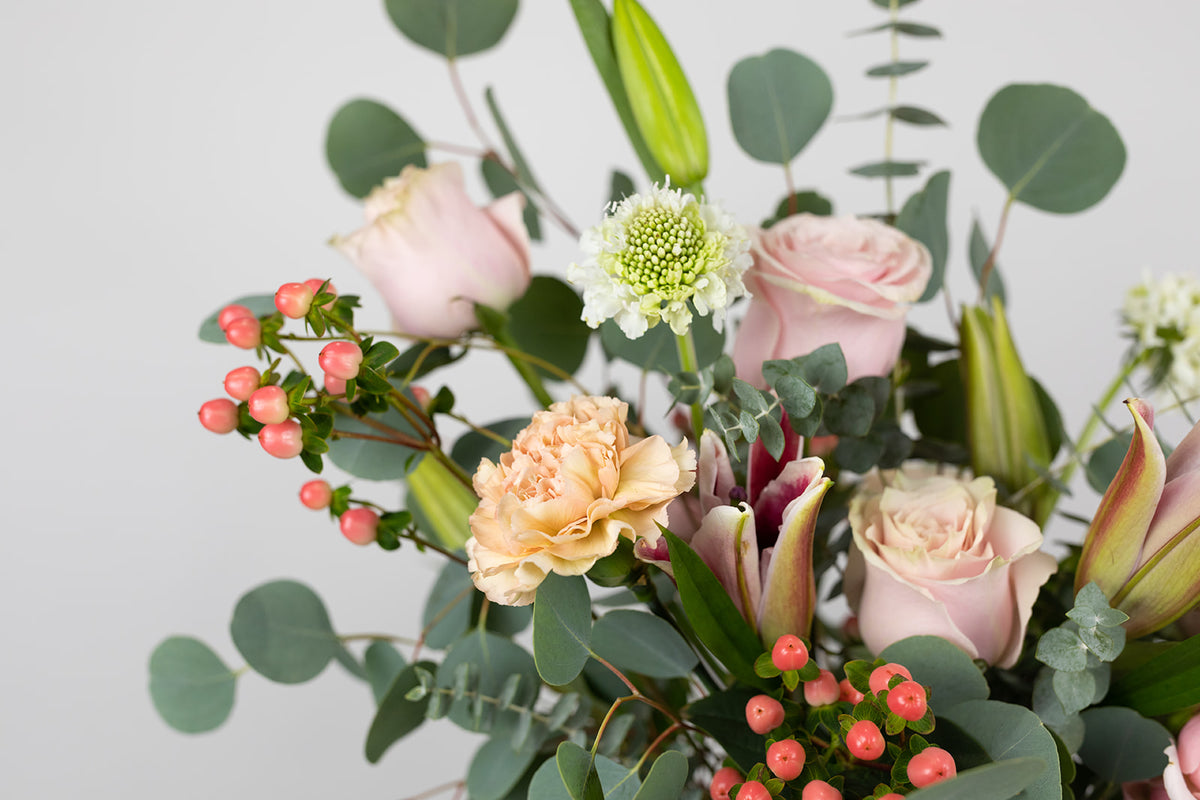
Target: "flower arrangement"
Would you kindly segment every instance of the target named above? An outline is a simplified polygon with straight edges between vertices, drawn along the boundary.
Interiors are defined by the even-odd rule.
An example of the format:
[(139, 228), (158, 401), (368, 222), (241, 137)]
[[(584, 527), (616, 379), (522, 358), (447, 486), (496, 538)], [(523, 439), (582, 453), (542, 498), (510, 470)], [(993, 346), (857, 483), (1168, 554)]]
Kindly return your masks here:
[[(1006, 193), (994, 243), (976, 225), (969, 240), (978, 298), (952, 311), (956, 337), (936, 340), (907, 324), (907, 309), (945, 294), (950, 172), (935, 172), (897, 208), (899, 185), (923, 168), (891, 153), (892, 126), (942, 124), (935, 112), (897, 102), (902, 77), (926, 66), (896, 56), (902, 38), (939, 36), (937, 28), (907, 19), (908, 0), (875, 0), (893, 56), (867, 73), (888, 83), (885, 158), (851, 171), (882, 183), (885, 208), (838, 217), (821, 193), (792, 186), (791, 164), (830, 116), (832, 83), (815, 62), (786, 48), (739, 60), (728, 76), (729, 116), (735, 139), (749, 157), (783, 167), (787, 192), (761, 226), (719, 206), (708, 192), (708, 130), (668, 38), (638, 0), (572, 0), (580, 32), (645, 174), (645, 187), (614, 171), (609, 203), (585, 230), (572, 224), (535, 177), (492, 93), (485, 99), (505, 149), (492, 147), (464, 93), (467, 116), (482, 141), (477, 161), (495, 201), (482, 208), (468, 196), (461, 161), (428, 162), (440, 150), (391, 108), (359, 99), (340, 108), (328, 128), (328, 161), (346, 190), (364, 200), (365, 227), (331, 241), (374, 283), (395, 327), (379, 333), (356, 326), (358, 300), (319, 277), (228, 302), (202, 324), (201, 339), (230, 344), (259, 359), (226, 374), (226, 396), (202, 404), (199, 422), (213, 433), (238, 433), (277, 458), (298, 458), (317, 475), (331, 465), (354, 479), (340, 486), (318, 477), (299, 488), (302, 504), (329, 513), (349, 542), (443, 559), (415, 638), (375, 635), (364, 649), (336, 632), (320, 596), (300, 582), (276, 581), (248, 591), (235, 606), (230, 633), (249, 670), (282, 684), (309, 681), (334, 660), (371, 687), (377, 703), (364, 746), (370, 762), (429, 721), (443, 718), (482, 737), (464, 777), (446, 790), (480, 800), (512, 798), (926, 798), (1200, 797), (1200, 638), (1194, 610), (1200, 601), (1200, 425), (1170, 448), (1154, 432), (1155, 408), (1184, 414), (1197, 394), (1200, 291), (1191, 277), (1144, 278), (1121, 310), (1132, 343), (1083, 429), (1070, 436), (1049, 393), (1021, 364), (997, 259), (1013, 204), (1066, 215), (1100, 203), (1124, 171), (1125, 149), (1112, 122), (1069, 88), (1011, 84), (992, 95), (978, 122), (978, 152)], [(229, 716), (239, 674), (196, 638), (170, 637), (150, 657), (150, 694), (163, 719), (185, 733), (215, 729)], [(455, 62), (496, 44), (515, 17), (517, 0), (388, 0), (389, 17), (410, 41)], [(525, 417), (468, 419), (439, 376), (473, 349), (502, 352), (533, 403)], [(1043, 536), (1080, 465), (1100, 499), (1057, 548)], [(580, 256), (557, 277), (530, 274), (543, 223), (576, 237)], [(360, 494), (360, 480), (401, 481), (404, 508), (382, 505)], [(1132, 379), (1145, 382), (1127, 401), (1128, 424), (1107, 417)], [(605, 362), (604, 389), (586, 388), (588, 358)]]

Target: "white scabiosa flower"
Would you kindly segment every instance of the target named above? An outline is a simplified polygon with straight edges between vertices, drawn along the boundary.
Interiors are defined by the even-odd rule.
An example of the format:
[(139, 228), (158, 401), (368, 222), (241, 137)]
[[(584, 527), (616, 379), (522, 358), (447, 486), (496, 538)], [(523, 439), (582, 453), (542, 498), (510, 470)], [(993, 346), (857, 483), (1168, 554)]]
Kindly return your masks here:
[(1167, 380), (1176, 392), (1186, 397), (1200, 396), (1200, 280), (1188, 275), (1168, 274), (1157, 280), (1146, 272), (1141, 283), (1128, 290), (1122, 312), (1122, 318), (1134, 343), (1134, 356), (1148, 355), (1152, 383), (1157, 385)]
[(628, 338), (637, 339), (661, 320), (667, 322), (675, 334), (682, 335), (688, 331), (694, 311), (701, 315), (712, 314), (715, 328), (721, 330), (727, 306), (746, 292), (741, 276), (751, 264), (749, 237), (746, 230), (718, 207), (697, 201), (693, 195), (666, 186), (654, 186), (647, 194), (635, 194), (611, 205), (603, 222), (583, 233), (579, 243), (587, 258), (580, 264), (570, 264), (567, 280), (583, 287), (583, 320), (596, 329), (605, 319), (614, 318)]

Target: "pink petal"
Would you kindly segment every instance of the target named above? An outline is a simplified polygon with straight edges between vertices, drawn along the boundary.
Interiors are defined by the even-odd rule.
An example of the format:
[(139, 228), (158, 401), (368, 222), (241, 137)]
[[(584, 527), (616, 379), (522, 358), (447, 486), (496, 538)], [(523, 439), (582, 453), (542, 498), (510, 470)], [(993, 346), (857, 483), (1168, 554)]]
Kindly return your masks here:
[[(803, 440), (792, 428), (785, 412), (781, 424), (784, 434), (784, 446), (779, 459), (773, 458), (762, 443), (761, 439), (756, 440), (749, 448), (747, 471), (747, 490), (749, 501), (759, 514), (758, 503), (760, 496), (769, 483), (779, 476), (785, 467), (801, 456)], [(779, 519), (782, 515), (782, 504), (776, 519), (771, 522), (771, 528), (777, 528)], [(797, 496), (803, 489), (802, 487), (791, 496)]]
[[(759, 572), (759, 558), (753, 513), (743, 504), (740, 509), (732, 506), (719, 506), (709, 512), (691, 542), (691, 546), (714, 573), (741, 613), (754, 625), (753, 613), (759, 606), (762, 588)], [(743, 601), (743, 591), (749, 602), (749, 609)]]
[(823, 474), (824, 462), (819, 458), (811, 457), (792, 461), (786, 465), (776, 478), (764, 487), (760, 494), (751, 493), (751, 501), (754, 508), (757, 523), (764, 546), (773, 546), (776, 531), (782, 536), (782, 527), (786, 508), (809, 489), (814, 482), (819, 481)]
[(823, 465), (819, 459), (806, 459), (788, 466), (804, 466), (817, 469), (815, 474), (809, 474), (805, 490), (788, 504), (783, 514), (779, 535), (763, 578), (763, 588), (758, 617), (758, 625), (762, 641), (769, 646), (780, 636), (788, 633), (803, 636), (808, 635), (816, 605), (816, 590), (813, 572), (813, 537), (822, 500), (833, 482), (823, 476)]

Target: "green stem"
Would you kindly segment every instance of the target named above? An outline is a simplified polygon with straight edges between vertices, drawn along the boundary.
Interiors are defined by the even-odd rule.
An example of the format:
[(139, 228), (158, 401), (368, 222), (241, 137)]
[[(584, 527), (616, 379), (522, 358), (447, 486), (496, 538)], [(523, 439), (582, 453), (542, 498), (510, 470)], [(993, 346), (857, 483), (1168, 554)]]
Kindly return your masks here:
[[(891, 109), (895, 108), (898, 92), (898, 77), (893, 75), (888, 78), (888, 112), (885, 117), (884, 161), (888, 162), (892, 161), (894, 120)], [(889, 0), (889, 18), (893, 26), (890, 31), (890, 47), (892, 64), (899, 61), (899, 39), (898, 34), (894, 26), (898, 19), (899, 0)], [(894, 194), (893, 177), (890, 173), (884, 175), (886, 211), (889, 220), (893, 219), (895, 205)]]
[(512, 338), (505, 320), (498, 323), (486, 325), (487, 331), (496, 343), (500, 345), (509, 361), (528, 387), (536, 400), (544, 408), (549, 406), (555, 401), (549, 393), (535, 367), (531, 365)]
[(1103, 419), (1104, 412), (1111, 404), (1122, 387), (1131, 375), (1145, 360), (1145, 352), (1134, 358), (1130, 359), (1105, 390), (1100, 399), (1093, 408), (1092, 413), (1082, 429), (1074, 447), (1075, 456), (1070, 460), (1061, 474), (1060, 479), (1063, 484), (1068, 484), (1072, 477), (1075, 469), (1081, 463), (1078, 455), (1086, 451), (1088, 445), (1098, 426)]
[[(684, 334), (677, 335), (676, 340), (682, 371), (699, 375), (698, 359), (690, 327)], [(703, 431), (703, 408), (701, 398), (691, 404), (691, 420), (695, 446), (699, 448), (701, 438)]]

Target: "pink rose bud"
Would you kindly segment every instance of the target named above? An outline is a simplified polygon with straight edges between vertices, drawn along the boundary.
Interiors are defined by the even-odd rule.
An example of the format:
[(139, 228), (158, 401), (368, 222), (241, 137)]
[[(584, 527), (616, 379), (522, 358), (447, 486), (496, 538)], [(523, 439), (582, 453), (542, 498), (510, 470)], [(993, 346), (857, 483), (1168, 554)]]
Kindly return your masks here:
[(348, 540), (357, 545), (364, 546), (370, 544), (376, 539), (379, 516), (372, 510), (360, 507), (347, 510), (340, 517), (339, 526), (342, 533)]
[(244, 318), (250, 318), (254, 317), (253, 312), (245, 306), (237, 304), (230, 304), (221, 309), (218, 315), (217, 321), (220, 329), (224, 332), (234, 320)]
[(331, 376), (346, 381), (355, 378), (358, 374), (363, 355), (361, 348), (355, 343), (347, 341), (334, 341), (325, 346), (320, 353), (318, 360), (327, 377)]
[(266, 452), (277, 458), (283, 459), (292, 458), (299, 455), (303, 451), (302, 429), (298, 421), (288, 420), (283, 422), (265, 425), (260, 431), (258, 437), (260, 444)]
[(250, 397), (248, 401), (248, 408), (250, 416), (260, 423), (267, 424), (281, 423), (288, 419), (290, 412), (287, 394), (280, 386), (271, 385), (257, 389)]
[(261, 326), (259, 320), (254, 317), (241, 317), (231, 321), (225, 331), (227, 341), (236, 347), (243, 349), (253, 349), (261, 345)]
[(231, 400), (220, 398), (204, 402), (199, 411), (199, 420), (203, 427), (212, 432), (220, 434), (230, 433), (238, 427), (238, 408)]
[(230, 371), (224, 379), (224, 388), (229, 395), (239, 401), (247, 401), (252, 394), (258, 389), (261, 377), (260, 372), (252, 366), (243, 366)]
[(313, 510), (320, 510), (328, 507), (332, 501), (333, 491), (329, 483), (323, 480), (317, 479), (303, 484), (299, 493), (301, 503), (306, 507)]
[(305, 283), (284, 283), (275, 294), (275, 306), (284, 316), (294, 319), (303, 318), (310, 310), (314, 296), (314, 290)]
[(829, 705), (837, 701), (840, 696), (840, 689), (838, 681), (831, 671), (822, 669), (817, 679), (804, 683), (804, 696), (807, 703), (813, 706)]

